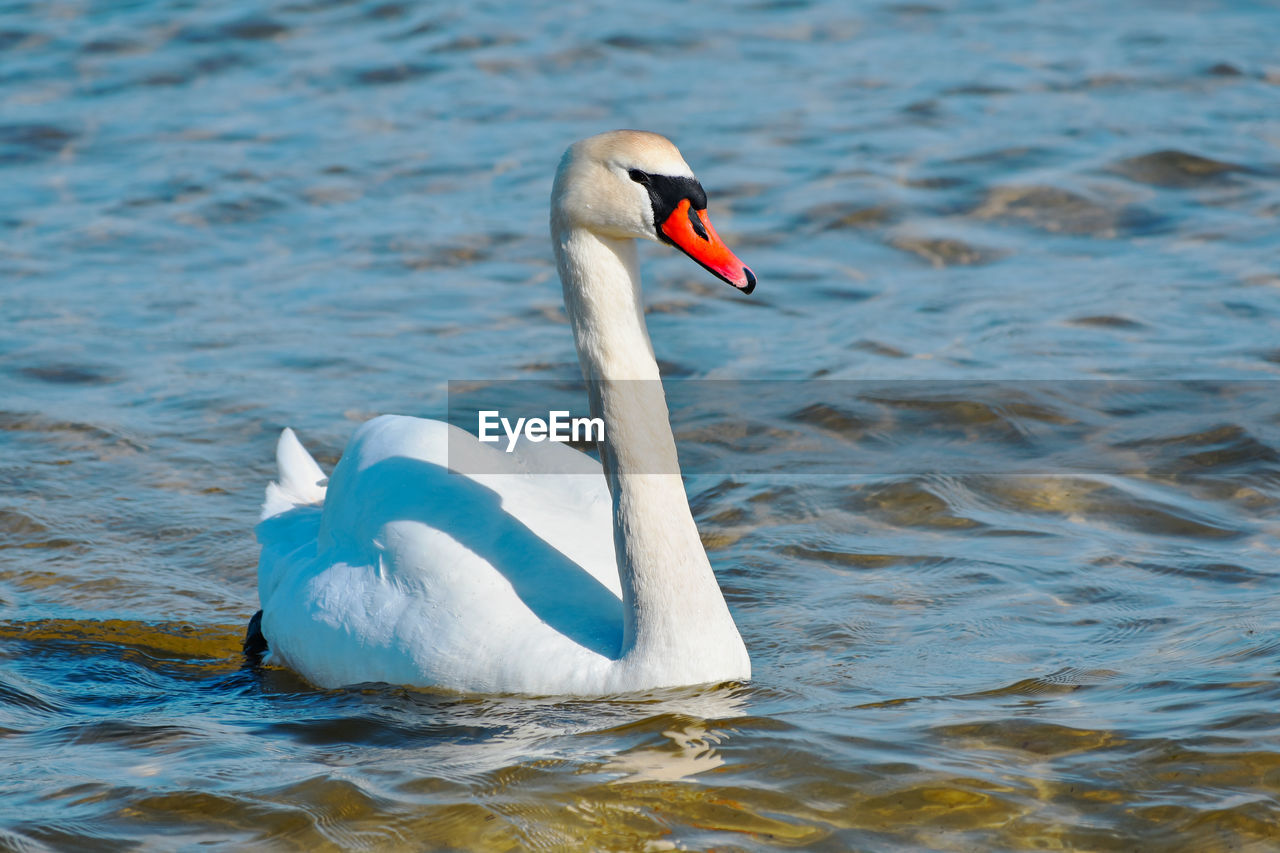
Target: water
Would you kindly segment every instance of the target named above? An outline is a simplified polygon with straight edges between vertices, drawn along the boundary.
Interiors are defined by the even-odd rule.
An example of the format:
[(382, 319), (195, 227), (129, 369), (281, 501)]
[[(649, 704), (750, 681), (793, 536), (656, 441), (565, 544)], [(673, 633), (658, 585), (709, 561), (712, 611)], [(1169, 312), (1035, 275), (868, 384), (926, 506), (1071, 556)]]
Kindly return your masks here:
[[(7, 849), (602, 849), (1273, 850), (1280, 841), (1280, 437), (1270, 384), (1280, 375), (1280, 67), (1274, 53), (1280, 13), (1269, 3), (740, 3), (433, 7), (388, 0), (168, 3), (8, 2), (0, 6), (0, 734), (0, 847)], [(660, 246), (644, 250), (652, 338), (668, 376), (695, 379), (887, 381), (892, 393), (676, 420), (683, 458), (716, 460), (687, 479), (700, 530), (756, 664), (753, 683), (589, 702), (444, 695), (381, 686), (320, 693), (285, 672), (244, 669), (237, 642), (256, 604), (254, 522), (279, 428), (291, 424), (328, 467), (357, 423), (382, 411), (443, 416), (448, 379), (568, 379), (577, 369), (547, 243), (546, 202), (552, 168), (570, 140), (622, 125), (671, 135), (708, 188), (717, 229), (761, 278), (745, 299)], [(790, 466), (805, 447), (840, 447), (881, 467), (803, 477)], [(941, 467), (917, 465), (921, 445), (943, 453)], [(1073, 469), (1083, 446), (1106, 462)], [(1056, 387), (1108, 389), (1068, 400)]]

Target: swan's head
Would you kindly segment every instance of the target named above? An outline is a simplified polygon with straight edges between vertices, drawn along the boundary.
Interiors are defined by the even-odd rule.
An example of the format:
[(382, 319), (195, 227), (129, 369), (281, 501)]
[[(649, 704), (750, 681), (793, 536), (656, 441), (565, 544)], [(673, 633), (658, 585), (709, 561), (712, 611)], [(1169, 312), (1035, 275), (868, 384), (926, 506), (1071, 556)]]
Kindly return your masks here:
[(713, 229), (708, 217), (706, 193), (673, 143), (659, 135), (643, 131), (619, 130), (593, 136), (575, 143), (566, 152), (557, 172), (552, 195), (552, 229), (561, 235), (573, 228), (584, 228), (611, 239), (654, 239), (677, 247), (717, 277), (748, 294), (755, 288), (756, 276), (727, 247)]

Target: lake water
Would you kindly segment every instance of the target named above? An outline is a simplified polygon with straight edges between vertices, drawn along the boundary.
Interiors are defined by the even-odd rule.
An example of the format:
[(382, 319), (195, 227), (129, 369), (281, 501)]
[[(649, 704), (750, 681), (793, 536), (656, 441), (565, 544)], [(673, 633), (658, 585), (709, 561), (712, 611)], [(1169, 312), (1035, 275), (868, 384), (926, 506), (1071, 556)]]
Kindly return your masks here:
[[(0, 776), (0, 849), (150, 849), (1276, 850), (1280, 842), (1280, 387), (1280, 9), (1267, 2), (753, 2), (425, 6), (387, 0), (0, 2)], [(280, 428), (291, 425), (328, 468), (358, 423), (382, 411), (444, 417), (449, 380), (568, 380), (578, 372), (546, 234), (551, 171), (572, 140), (613, 127), (644, 127), (673, 137), (706, 186), (716, 227), (761, 280), (746, 298), (662, 246), (643, 247), (651, 335), (667, 376), (735, 390), (723, 405), (672, 406), (691, 500), (712, 562), (755, 661), (752, 683), (592, 701), (463, 696), (382, 686), (318, 692), (285, 671), (246, 668), (238, 643), (257, 601), (253, 529)]]

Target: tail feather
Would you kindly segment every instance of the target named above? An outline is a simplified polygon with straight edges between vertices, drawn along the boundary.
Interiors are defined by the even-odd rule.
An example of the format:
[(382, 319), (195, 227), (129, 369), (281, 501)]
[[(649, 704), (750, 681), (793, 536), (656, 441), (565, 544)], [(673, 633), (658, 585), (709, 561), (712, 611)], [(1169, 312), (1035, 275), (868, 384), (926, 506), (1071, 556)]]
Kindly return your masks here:
[(301, 505), (322, 503), (326, 493), (325, 474), (301, 443), (291, 429), (285, 428), (281, 434), (277, 447), (278, 480), (268, 484), (261, 519), (265, 520)]

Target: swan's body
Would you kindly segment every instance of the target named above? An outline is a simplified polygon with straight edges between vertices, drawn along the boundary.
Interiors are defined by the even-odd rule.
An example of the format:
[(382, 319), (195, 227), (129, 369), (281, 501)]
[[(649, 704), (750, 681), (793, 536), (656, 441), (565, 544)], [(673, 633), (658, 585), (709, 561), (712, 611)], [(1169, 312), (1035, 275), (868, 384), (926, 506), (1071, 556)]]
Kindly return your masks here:
[[(279, 445), (280, 482), (271, 485), (259, 528), (261, 629), (274, 659), (323, 687), (373, 681), (443, 687), (465, 691), (590, 695), (750, 678), (750, 661), (702, 547), (678, 472), (678, 463), (658, 370), (643, 319), (634, 239), (662, 239), (679, 247), (724, 280), (750, 293), (755, 278), (721, 243), (705, 217), (705, 196), (673, 144), (654, 134), (618, 130), (571, 146), (558, 170), (551, 204), (553, 245), (594, 416), (605, 421), (604, 469), (589, 457), (558, 443), (526, 444), (510, 455), (442, 422), (384, 415), (359, 428), (329, 481), (288, 429)], [(504, 473), (467, 475), (449, 471), (453, 467)], [(475, 467), (458, 464), (467, 458), (484, 460)]]

